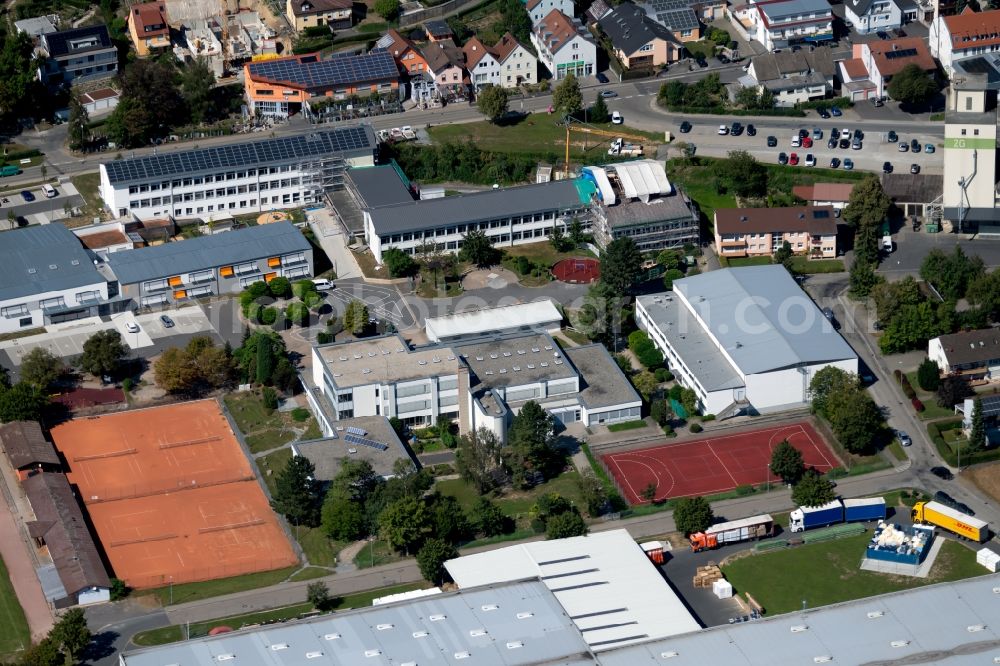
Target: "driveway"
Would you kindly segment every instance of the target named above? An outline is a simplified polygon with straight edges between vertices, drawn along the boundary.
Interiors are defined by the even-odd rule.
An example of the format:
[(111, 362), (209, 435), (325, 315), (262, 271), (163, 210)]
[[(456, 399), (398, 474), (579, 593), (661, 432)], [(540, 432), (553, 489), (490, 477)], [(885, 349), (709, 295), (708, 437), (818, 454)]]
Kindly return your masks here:
[(967, 254), (980, 256), (988, 268), (1000, 267), (1000, 240), (981, 238), (960, 234), (914, 232), (911, 227), (905, 226), (894, 231), (895, 247), (893, 253), (884, 259), (877, 272), (892, 280), (900, 279), (908, 275), (918, 276), (921, 263), (931, 250), (937, 248), (949, 253), (957, 246), (962, 248)]

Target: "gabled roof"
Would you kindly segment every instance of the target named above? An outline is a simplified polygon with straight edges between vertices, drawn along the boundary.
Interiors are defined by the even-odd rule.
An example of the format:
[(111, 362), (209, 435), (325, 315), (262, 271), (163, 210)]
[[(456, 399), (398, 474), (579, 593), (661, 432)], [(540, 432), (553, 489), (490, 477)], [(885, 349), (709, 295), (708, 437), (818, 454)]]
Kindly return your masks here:
[(799, 185), (793, 186), (792, 191), (794, 195), (806, 201), (827, 201), (846, 202), (848, 201), (854, 186), (852, 183), (816, 183), (812, 185)]
[[(875, 0), (843, 0), (845, 7), (849, 7), (856, 16), (861, 17), (865, 16), (869, 11)], [(894, 2), (898, 7), (899, 3), (894, 0), (889, 0), (890, 2)]]
[(38, 539), (43, 537), (64, 588), (71, 596), (90, 587), (110, 588), (110, 581), (76, 498), (66, 476), (61, 473), (38, 473), (21, 482), (37, 521), (28, 524), (29, 532)]
[(836, 65), (833, 59), (832, 50), (828, 45), (822, 45), (805, 52), (806, 59), (813, 71), (818, 72), (829, 78), (836, 74)]
[(587, 16), (594, 22), (597, 22), (612, 10), (604, 0), (595, 0), (586, 11)]
[(440, 20), (428, 20), (423, 25), (424, 29), (428, 35), (433, 39), (443, 39), (453, 37), (454, 33), (446, 21)]
[(953, 49), (981, 48), (1000, 44), (1000, 10), (993, 10), (982, 12), (974, 12), (969, 6), (960, 14), (942, 18), (951, 37)]
[(450, 39), (431, 42), (424, 47), (422, 53), (430, 71), (436, 74), (452, 67), (465, 68), (465, 56), (461, 49)]
[(392, 57), (397, 59), (403, 55), (409, 50), (415, 51), (419, 51), (412, 41), (401, 35), (397, 30), (391, 28), (387, 30), (385, 37), (379, 40), (378, 49), (387, 51)]
[(254, 81), (286, 86), (317, 93), (341, 85), (392, 80), (399, 78), (398, 68), (392, 55), (386, 51), (373, 51), (368, 53), (356, 54), (351, 53), (337, 54), (326, 60), (321, 60), (318, 54), (307, 54), (249, 63), (245, 66), (247, 74)]
[(858, 58), (853, 58), (842, 61), (841, 63), (844, 70), (851, 80), (861, 80), (868, 79), (869, 75), (864, 63), (862, 59)]
[(492, 55), (489, 49), (481, 42), (478, 37), (474, 36), (463, 45), (462, 50), (464, 55), (466, 68), (470, 70), (478, 65), (479, 62), (487, 55)]
[(816, 47), (813, 51), (784, 51), (780, 53), (767, 53), (751, 57), (752, 63), (757, 81), (762, 84), (767, 82), (795, 76), (807, 75), (814, 72), (818, 73), (827, 78), (833, 77), (836, 69), (828, 46)]
[(530, 50), (522, 44), (509, 32), (506, 32), (492, 48), (492, 52), (497, 61), (502, 64), (518, 47), (522, 47), (530, 53)]
[(107, 27), (102, 24), (46, 34), (41, 37), (50, 56), (54, 58), (65, 56), (82, 54), (113, 47)]
[(670, 42), (676, 42), (672, 32), (662, 25), (649, 18), (643, 10), (633, 4), (621, 4), (599, 21), (600, 27), (609, 38), (613, 46), (627, 55), (633, 54), (643, 46), (658, 39)]
[(720, 208), (715, 211), (715, 219), (716, 231), (721, 234), (804, 232), (825, 235), (835, 235), (837, 231), (836, 217), (831, 206), (797, 206), (780, 208)]
[(293, 14), (300, 16), (331, 11), (353, 9), (353, 0), (290, 0)]
[[(164, 2), (150, 2), (141, 4), (132, 5), (129, 12), (129, 19), (135, 23), (137, 34), (141, 36), (161, 35), (170, 33)], [(152, 30), (146, 30), (147, 26), (161, 26)]]
[(46, 440), (40, 425), (33, 421), (18, 421), (0, 425), (0, 445), (4, 450), (12, 467), (16, 469), (23, 469), (41, 464), (56, 465), (61, 465), (59, 457), (52, 443)]
[(908, 65), (915, 64), (922, 70), (926, 72), (936, 71), (937, 66), (924, 40), (916, 37), (906, 37), (890, 40), (881, 40), (868, 43), (874, 65), (883, 77), (895, 75)]
[(960, 332), (940, 336), (938, 339), (949, 364), (953, 366), (976, 363), (982, 363), (994, 359), (1000, 358), (1000, 331), (994, 328)]
[(552, 10), (535, 28), (535, 33), (539, 40), (550, 53), (555, 54), (575, 38), (579, 36), (586, 41), (593, 42), (592, 38), (584, 32), (581, 25), (558, 10)]

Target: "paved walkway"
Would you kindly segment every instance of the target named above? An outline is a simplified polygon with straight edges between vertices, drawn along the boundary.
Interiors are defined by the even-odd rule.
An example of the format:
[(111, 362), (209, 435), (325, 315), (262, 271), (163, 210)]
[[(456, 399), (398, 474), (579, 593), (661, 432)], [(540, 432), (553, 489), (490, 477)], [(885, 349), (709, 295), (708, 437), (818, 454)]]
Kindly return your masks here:
[(359, 278), (364, 276), (351, 250), (347, 247), (348, 241), (341, 226), (332, 216), (326, 208), (308, 212), (311, 227), (320, 245), (331, 261), (338, 279)]
[(7, 568), (9, 577), (14, 588), (18, 601), (23, 609), (29, 625), (32, 640), (41, 640), (53, 627), (53, 617), (48, 604), (44, 597), (40, 583), (35, 572), (34, 564), (28, 552), (29, 544), (25, 543), (16, 523), (9, 504), (5, 502), (4, 506), (0, 508), (0, 553)]

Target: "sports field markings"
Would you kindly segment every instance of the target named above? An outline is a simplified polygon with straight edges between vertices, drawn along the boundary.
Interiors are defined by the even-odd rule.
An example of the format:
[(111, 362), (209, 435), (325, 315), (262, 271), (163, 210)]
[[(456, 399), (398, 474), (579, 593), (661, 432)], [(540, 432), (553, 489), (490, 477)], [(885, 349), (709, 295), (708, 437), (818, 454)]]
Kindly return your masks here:
[(710, 439), (706, 444), (707, 448), (713, 455), (719, 463), (722, 468), (730, 478), (734, 485), (734, 487), (739, 486), (739, 484), (726, 464), (717, 453), (712, 446)]

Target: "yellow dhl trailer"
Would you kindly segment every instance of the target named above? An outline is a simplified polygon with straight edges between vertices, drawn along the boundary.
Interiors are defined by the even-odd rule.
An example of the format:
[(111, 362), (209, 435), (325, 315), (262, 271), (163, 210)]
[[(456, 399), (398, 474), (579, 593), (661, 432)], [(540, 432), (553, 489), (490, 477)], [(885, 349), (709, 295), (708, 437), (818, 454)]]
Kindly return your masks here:
[(988, 523), (937, 502), (917, 502), (910, 513), (913, 522), (927, 523), (949, 531), (962, 537), (981, 543), (987, 540), (989, 533)]

